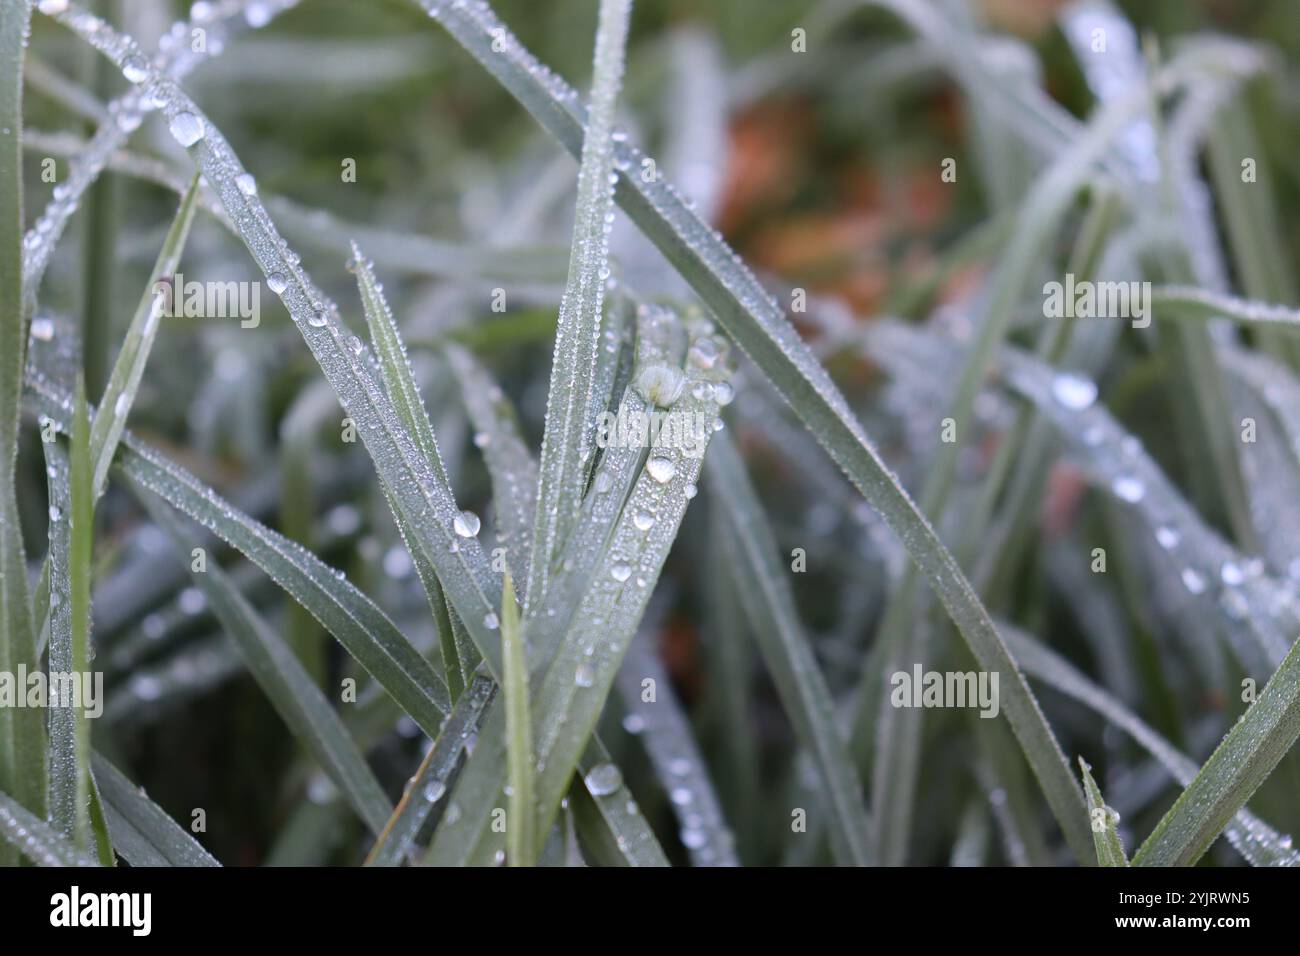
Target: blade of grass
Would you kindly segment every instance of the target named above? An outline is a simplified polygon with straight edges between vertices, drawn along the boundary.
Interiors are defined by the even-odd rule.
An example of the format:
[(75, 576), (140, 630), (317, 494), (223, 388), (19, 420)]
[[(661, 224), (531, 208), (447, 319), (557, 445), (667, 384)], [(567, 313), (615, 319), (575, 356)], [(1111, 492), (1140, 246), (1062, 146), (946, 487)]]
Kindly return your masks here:
[(366, 858), (365, 866), (398, 866), (410, 854), (418, 834), (438, 800), (446, 794), (451, 776), (470, 736), (476, 732), (484, 711), (495, 695), (496, 686), (489, 676), (479, 673), (456, 705), (408, 786), (400, 802)]
[(1118, 815), (1105, 804), (1099, 789), (1091, 773), (1091, 768), (1083, 758), (1079, 757), (1085, 793), (1089, 805), (1091, 826), (1093, 832), (1099, 866), (1107, 867), (1125, 867), (1129, 865), (1117, 830)]
[(608, 241), (613, 204), (614, 151), (612, 142), (615, 104), (621, 84), (631, 0), (600, 0), (590, 105), (582, 144), (569, 272), (557, 326), (541, 456), (531, 557), (525, 590), (526, 600), (538, 600), (546, 592), (554, 562), (576, 518), (586, 483), (585, 462), (593, 450), (585, 417), (591, 404), (608, 264)]
[(832, 853), (841, 864), (867, 865), (873, 856), (862, 788), (834, 715), (832, 698), (798, 617), (788, 581), (775, 561), (779, 548), (738, 453), (725, 431), (714, 436), (706, 470), (713, 503), (727, 516), (729, 563), (737, 589), (748, 595), (741, 603), (785, 708), (805, 749), (812, 755), (831, 814), (830, 827)]
[(34, 815), (8, 794), (0, 792), (0, 835), (8, 845), (39, 867), (96, 867), (100, 864), (91, 856), (73, 845), (68, 839), (48, 825), (45, 821)]
[[(36, 639), (31, 616), (25, 552), (19, 520), (16, 485), (20, 403), (28, 327), (23, 296), (22, 70), (31, 7), (26, 3), (0, 4), (0, 288), (0, 672), (17, 673), (19, 669), (37, 670)], [(43, 714), (36, 708), (0, 708), (0, 791), (7, 792), (30, 811), (43, 818), (45, 811), (45, 752)], [(0, 848), (0, 864), (15, 862), (12, 852)]]
[[(375, 278), (371, 264), (353, 242), (352, 255), (364, 311), (388, 396), (405, 426), (434, 473), (445, 487), (450, 485), (433, 430), (416, 382), (394, 317)], [(445, 671), (453, 681), (453, 697), (472, 680), (472, 673), (480, 658), (472, 643), (458, 638), (461, 633), (447, 618), (455, 611), (446, 607), (446, 598), (433, 564), (413, 539), (418, 532), (399, 508), (393, 508), (395, 521), (411, 555), (438, 627)]]
[[(70, 672), (76, 675), (90, 674), (91, 574), (94, 517), (90, 447), (90, 430), (82, 382), (78, 379), (74, 410), (68, 477), (70, 508), (67, 517), (69, 528), (68, 563), (70, 618)], [(91, 844), (89, 763), (90, 759), (90, 726), (83, 710), (79, 715), (74, 711), (72, 766), (61, 768), (73, 775), (71, 787), (64, 787), (74, 800), (71, 838), (79, 850), (88, 850)]]
[(166, 866), (211, 867), (220, 865), (192, 836), (152, 801), (108, 760), (97, 753), (92, 758), (93, 772), (103, 798), (103, 803), (115, 848), (133, 866)]
[(510, 576), (507, 571), (503, 585), (502, 625), (503, 659), (505, 667), (503, 690), (505, 699), (509, 792), (507, 858), (511, 866), (531, 866), (535, 864), (539, 846), (535, 834), (534, 779), (535, 758), (532, 744), (529, 693), (529, 674), (519, 613)]

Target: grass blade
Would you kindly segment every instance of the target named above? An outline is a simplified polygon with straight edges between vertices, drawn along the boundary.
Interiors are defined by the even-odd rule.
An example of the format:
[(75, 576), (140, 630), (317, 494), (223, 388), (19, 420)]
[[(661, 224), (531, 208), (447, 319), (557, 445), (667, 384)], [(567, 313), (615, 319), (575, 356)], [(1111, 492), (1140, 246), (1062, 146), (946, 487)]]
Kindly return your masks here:
[(508, 820), (508, 859), (511, 866), (530, 866), (535, 863), (539, 847), (536, 839), (534, 805), (534, 774), (535, 760), (532, 743), (529, 695), (529, 671), (525, 656), (519, 611), (508, 571), (503, 584), (502, 626), (503, 658), (505, 669), (503, 686), (506, 716), (508, 775), (510, 786)]
[(8, 794), (0, 793), (0, 835), (9, 846), (14, 848), (37, 866), (48, 867), (96, 867), (100, 864), (91, 856), (76, 847), (65, 837), (53, 829), (43, 820), (34, 815)]
[(841, 864), (867, 865), (871, 859), (870, 832), (861, 785), (834, 717), (831, 697), (798, 617), (788, 581), (774, 559), (780, 551), (737, 451), (724, 431), (715, 436), (707, 467), (712, 500), (727, 516), (730, 565), (738, 589), (744, 587), (749, 597), (741, 602), (787, 713), (818, 772), (831, 815), (829, 824), (832, 852)]
[(365, 861), (366, 866), (398, 866), (411, 851), (417, 836), (435, 804), (446, 794), (450, 778), (470, 736), (475, 733), (485, 710), (494, 697), (496, 686), (489, 677), (479, 674), (460, 698), (409, 784), (393, 815), (376, 841)]
[(174, 821), (111, 763), (96, 753), (92, 759), (93, 772), (101, 793), (105, 812), (116, 849), (133, 866), (168, 866), (211, 867), (220, 865), (188, 832)]
[(1118, 815), (1104, 803), (1099, 789), (1092, 775), (1090, 766), (1080, 756), (1079, 763), (1081, 769), (1085, 793), (1090, 812), (1090, 821), (1099, 865), (1105, 867), (1125, 867), (1129, 865), (1117, 829)]
[(592, 451), (585, 417), (592, 400), (604, 291), (608, 273), (607, 256), (613, 200), (614, 153), (612, 141), (615, 103), (620, 89), (631, 0), (600, 0), (590, 106), (582, 144), (569, 274), (558, 320), (539, 473), (533, 544), (525, 592), (527, 601), (540, 599), (547, 589), (552, 565), (575, 519), (585, 488), (585, 461)]
[[(0, 195), (0, 672), (17, 673), (19, 668), (37, 670), (36, 637), (31, 620), (25, 552), (19, 520), (16, 486), (20, 401), (27, 342), (28, 320), (24, 307), (23, 286), (22, 70), (30, 15), (29, 3), (0, 4)], [(37, 816), (45, 815), (45, 754), (43, 716), (37, 708), (0, 708), (0, 791), (8, 792)], [(0, 848), (0, 864), (12, 861), (12, 853)]]

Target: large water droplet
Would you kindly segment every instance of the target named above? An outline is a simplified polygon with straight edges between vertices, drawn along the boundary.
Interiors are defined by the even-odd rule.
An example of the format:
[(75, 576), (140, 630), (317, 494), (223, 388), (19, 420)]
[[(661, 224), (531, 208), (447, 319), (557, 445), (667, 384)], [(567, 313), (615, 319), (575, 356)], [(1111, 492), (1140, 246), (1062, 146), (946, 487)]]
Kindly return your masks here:
[(1055, 377), (1051, 387), (1054, 398), (1066, 408), (1078, 411), (1085, 409), (1093, 404), (1098, 394), (1096, 385), (1088, 378), (1070, 373), (1063, 373)]
[(481, 522), (479, 518), (474, 512), (466, 510), (457, 515), (453, 521), (453, 530), (459, 536), (465, 538), (473, 538), (478, 534), (481, 527)]
[(653, 456), (647, 461), (646, 469), (652, 478), (660, 484), (665, 484), (673, 478), (676, 472), (676, 467), (671, 459), (661, 456)]
[(622, 783), (622, 776), (617, 766), (608, 762), (597, 765), (585, 776), (584, 781), (590, 794), (594, 796), (605, 796), (613, 793), (618, 790)]
[(631, 568), (627, 563), (619, 562), (612, 566), (610, 573), (612, 578), (620, 583), (627, 581), (631, 574)]
[(446, 790), (446, 785), (441, 781), (436, 780), (428, 782), (424, 790), (424, 796), (427, 801), (431, 803), (435, 802), (445, 794)]
[(713, 396), (716, 403), (720, 406), (725, 406), (731, 403), (734, 398), (734, 389), (729, 382), (716, 382), (713, 387)]
[(278, 272), (273, 272), (268, 275), (267, 280), (268, 286), (273, 293), (281, 296), (287, 287), (287, 281), (284, 275)]
[(141, 84), (148, 76), (148, 63), (140, 56), (133, 55), (126, 58), (122, 64), (122, 71), (126, 80), (133, 84)]
[(655, 524), (655, 517), (649, 512), (645, 510), (638, 510), (633, 517), (633, 523), (638, 530), (645, 531), (649, 530)]
[(1113, 482), (1112, 489), (1117, 497), (1126, 502), (1131, 504), (1139, 502), (1145, 494), (1145, 487), (1141, 480), (1135, 477), (1123, 476)]
[(182, 147), (188, 148), (203, 139), (205, 132), (203, 121), (195, 114), (187, 111), (183, 111), (174, 115), (169, 124), (169, 128), (173, 136)]

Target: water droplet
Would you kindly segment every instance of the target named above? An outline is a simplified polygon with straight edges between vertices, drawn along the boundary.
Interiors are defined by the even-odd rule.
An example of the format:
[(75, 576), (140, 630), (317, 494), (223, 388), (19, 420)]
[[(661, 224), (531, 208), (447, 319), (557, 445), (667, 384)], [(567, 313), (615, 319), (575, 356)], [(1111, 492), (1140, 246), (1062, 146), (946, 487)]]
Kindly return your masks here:
[(483, 620), (484, 627), (489, 630), (496, 630), (499, 626), (499, 619), (496, 613), (492, 612), (488, 612), (485, 616)]
[(1094, 382), (1085, 377), (1069, 373), (1056, 375), (1051, 387), (1054, 398), (1066, 408), (1078, 411), (1088, 408), (1094, 403), (1097, 397), (1097, 388)]
[(1205, 577), (1193, 568), (1185, 568), (1181, 573), (1181, 578), (1184, 585), (1191, 594), (1198, 595), (1205, 591), (1206, 584)]
[(160, 680), (154, 676), (143, 674), (137, 674), (131, 679), (130, 686), (132, 693), (139, 699), (145, 701), (156, 700), (161, 696), (163, 688)]
[(644, 510), (640, 510), (634, 515), (633, 522), (638, 530), (645, 531), (649, 530), (655, 523), (655, 517), (649, 512)]
[(1242, 568), (1237, 564), (1231, 561), (1225, 561), (1221, 567), (1220, 573), (1221, 579), (1225, 585), (1234, 586), (1241, 584), (1244, 579), (1244, 574)]
[(235, 182), (241, 193), (246, 196), (252, 196), (257, 194), (257, 186), (255, 178), (250, 174), (245, 172), (236, 177)]
[(671, 459), (661, 456), (653, 456), (647, 461), (646, 469), (652, 478), (660, 484), (665, 484), (673, 478), (676, 472), (676, 467)]
[(486, 432), (476, 432), (473, 437), (473, 441), (476, 447), (483, 449), (489, 446), (491, 442), (491, 435)]
[(574, 679), (576, 686), (587, 688), (594, 686), (595, 674), (593, 669), (589, 664), (583, 663), (576, 666)]
[(690, 773), (691, 769), (691, 763), (687, 758), (679, 757), (672, 759), (669, 763), (669, 771), (673, 776), (683, 777)]
[(612, 578), (619, 583), (627, 581), (631, 574), (631, 568), (627, 563), (619, 562), (612, 566), (610, 573)]
[(589, 792), (593, 796), (606, 796), (617, 791), (622, 784), (622, 776), (617, 766), (608, 762), (597, 765), (585, 776), (584, 781)]
[(645, 728), (645, 721), (642, 715), (634, 713), (629, 713), (622, 719), (622, 726), (625, 731), (630, 734), (635, 735), (642, 733)]
[(683, 845), (690, 849), (700, 849), (706, 845), (707, 841), (707, 835), (702, 829), (694, 828), (686, 828), (681, 831), (679, 835)]
[(1171, 550), (1179, 544), (1181, 537), (1175, 529), (1165, 526), (1161, 526), (1155, 530), (1155, 536), (1158, 544), (1165, 550)]
[(439, 780), (435, 780), (429, 782), (424, 789), (424, 796), (427, 801), (431, 803), (435, 802), (441, 798), (446, 792), (446, 787), (445, 783)]
[(688, 500), (694, 498), (698, 493), (698, 487), (693, 483), (688, 483), (683, 490), (684, 495)]
[(122, 71), (126, 80), (133, 84), (141, 84), (149, 75), (147, 62), (140, 56), (133, 55), (126, 58), (122, 64)]
[(169, 123), (169, 128), (173, 136), (182, 147), (188, 148), (203, 139), (205, 132), (203, 121), (195, 114), (187, 111), (183, 111), (176, 114)]
[(56, 505), (49, 505), (48, 514), (50, 521), (55, 522), (59, 521), (62, 515), (61, 509)]
[(597, 474), (594, 483), (594, 490), (599, 494), (607, 493), (612, 488), (612, 478), (607, 472), (602, 471)]
[(634, 388), (644, 401), (652, 405), (665, 408), (670, 407), (679, 399), (685, 388), (686, 378), (680, 369), (665, 364), (655, 364), (645, 368), (635, 377)]
[(324, 327), (328, 321), (328, 313), (323, 309), (316, 309), (311, 314), (309, 318), (309, 324), (314, 327)]
[(462, 538), (474, 538), (479, 532), (482, 522), (474, 512), (466, 510), (457, 515), (453, 521), (453, 531)]
[(114, 415), (119, 418), (124, 417), (130, 409), (131, 403), (131, 398), (128, 393), (124, 393), (118, 396), (114, 406)]
[(679, 806), (685, 806), (691, 803), (693, 799), (693, 794), (688, 788), (682, 787), (676, 787), (671, 790), (670, 795), (670, 799), (673, 804)]
[(1128, 476), (1122, 476), (1113, 482), (1112, 489), (1116, 496), (1126, 502), (1131, 504), (1139, 502), (1145, 494), (1145, 487), (1139, 478)]
[(731, 403), (735, 397), (734, 389), (729, 382), (716, 382), (713, 387), (713, 396), (716, 403), (720, 406), (725, 406)]
[(277, 272), (273, 272), (268, 275), (267, 280), (268, 286), (273, 293), (277, 295), (282, 295), (287, 287), (287, 281), (283, 274)]
[(48, 318), (43, 317), (34, 319), (31, 324), (31, 336), (41, 341), (50, 341), (54, 338), (55, 330), (55, 326), (54, 321)]
[(52, 16), (66, 11), (68, 7), (68, 0), (41, 0), (38, 4), (38, 10), (43, 14)]
[(716, 364), (720, 354), (720, 350), (715, 340), (706, 337), (696, 340), (689, 349), (687, 357), (689, 363), (698, 368), (705, 370), (712, 369)]

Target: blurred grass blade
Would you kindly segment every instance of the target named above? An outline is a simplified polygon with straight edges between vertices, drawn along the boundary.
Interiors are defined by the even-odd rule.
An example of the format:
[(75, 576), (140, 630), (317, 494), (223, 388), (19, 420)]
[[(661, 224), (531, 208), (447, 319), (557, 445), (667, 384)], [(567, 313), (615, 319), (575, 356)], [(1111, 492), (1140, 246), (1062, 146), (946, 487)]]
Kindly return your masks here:
[[(374, 834), (381, 832), (392, 811), (391, 805), (336, 712), (277, 633), (270, 628), (214, 562), (209, 562), (205, 571), (191, 571), (191, 576), (226, 632), (236, 642), (254, 678), (296, 738), (308, 749)], [(184, 527), (160, 498), (153, 495), (145, 484), (134, 485), (137, 495), (159, 527), (163, 529), (180, 555), (189, 558), (189, 538)]]
[[(679, 835), (695, 866), (735, 866), (739, 864), (732, 834), (723, 813), (703, 756), (694, 738), (689, 720), (672, 687), (671, 679), (653, 647), (655, 634), (643, 630), (632, 642), (616, 680), (627, 713), (623, 726), (640, 738), (658, 777), (668, 791), (669, 800), (680, 825)], [(655, 681), (656, 697), (652, 703), (643, 700), (643, 682), (647, 680)]]
[(1300, 642), (1296, 643), (1245, 715), (1231, 730), (1133, 857), (1134, 866), (1189, 866), (1195, 864), (1286, 754), (1300, 735)]
[(494, 695), (496, 686), (490, 678), (480, 673), (460, 698), (409, 784), (395, 811), (373, 846), (365, 861), (366, 866), (398, 866), (410, 854), (418, 834), (436, 803), (447, 793), (449, 781), (468, 740), (477, 730), (480, 719)]
[(0, 838), (37, 866), (46, 867), (97, 867), (100, 863), (96, 859), (73, 845), (67, 838), (53, 829), (43, 820), (32, 814), (10, 795), (0, 792)]
[[(21, 667), (33, 672), (39, 668), (31, 613), (25, 553), (17, 503), (16, 483), (20, 406), (29, 316), (25, 314), (23, 281), (22, 72), (31, 7), (25, 2), (0, 3), (0, 672), (15, 674)], [(45, 812), (45, 773), (44, 714), (37, 708), (4, 708), (0, 708), (0, 790), (12, 794), (17, 801), (42, 818)], [(12, 851), (0, 847), (0, 865), (14, 862)]]
[(1093, 832), (1099, 866), (1106, 867), (1127, 867), (1129, 864), (1118, 833), (1118, 815), (1104, 803), (1099, 789), (1092, 775), (1090, 766), (1080, 756), (1079, 763), (1081, 769), (1086, 799), (1089, 806), (1091, 827)]
[[(450, 489), (450, 484), (437, 442), (394, 317), (375, 278), (372, 265), (354, 242), (352, 256), (363, 306), (387, 394), (406, 428), (437, 478)], [(447, 616), (455, 612), (446, 608), (443, 588), (432, 563), (414, 538), (419, 533), (399, 508), (393, 508), (394, 517), (425, 591), (438, 630), (445, 672), (454, 680), (453, 689), (457, 691), (469, 683), (480, 656), (471, 644), (456, 640), (457, 634)]]
[(592, 398), (605, 287), (609, 272), (607, 260), (613, 201), (614, 153), (612, 142), (615, 104), (621, 85), (631, 0), (600, 0), (589, 111), (581, 151), (569, 274), (561, 304), (554, 347), (546, 420), (540, 462), (532, 551), (525, 589), (526, 600), (539, 600), (547, 589), (552, 566), (576, 517), (586, 484), (585, 463), (592, 450), (586, 417)]
[(94, 754), (92, 762), (94, 777), (99, 787), (115, 849), (133, 866), (182, 866), (211, 867), (220, 865), (188, 832), (174, 821), (111, 763), (99, 754)]
[(503, 647), (504, 678), (503, 689), (506, 717), (508, 776), (510, 789), (507, 819), (508, 835), (507, 858), (511, 866), (530, 866), (535, 863), (539, 847), (536, 837), (534, 813), (534, 793), (535, 759), (532, 746), (529, 694), (529, 675), (520, 623), (520, 616), (510, 576), (507, 571), (503, 585), (501, 624)]
[(727, 517), (730, 564), (737, 588), (748, 596), (741, 602), (786, 711), (804, 747), (812, 755), (829, 807), (832, 852), (841, 864), (867, 865), (871, 860), (870, 831), (862, 788), (835, 719), (832, 698), (798, 617), (788, 581), (776, 561), (779, 548), (738, 453), (725, 431), (715, 434), (706, 467), (712, 501)]
[(1157, 318), (1165, 317), (1161, 312), (1201, 319), (1225, 318), (1251, 326), (1283, 326), (1300, 332), (1300, 311), (1289, 307), (1251, 300), (1190, 286), (1166, 285), (1152, 287), (1151, 302)]
[[(93, 503), (93, 468), (90, 450), (90, 426), (86, 410), (82, 381), (78, 377), (69, 458), (69, 495), (70, 507), (67, 517), (69, 528), (68, 563), (70, 618), (70, 672), (75, 675), (90, 675), (91, 573), (94, 516)], [(71, 792), (74, 802), (72, 840), (79, 850), (89, 850), (91, 842), (89, 813), (90, 795), (89, 767), (90, 757), (90, 727), (83, 707), (79, 713), (74, 709), (72, 768), (62, 768), (73, 773), (72, 786), (63, 788)]]

